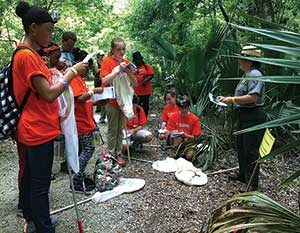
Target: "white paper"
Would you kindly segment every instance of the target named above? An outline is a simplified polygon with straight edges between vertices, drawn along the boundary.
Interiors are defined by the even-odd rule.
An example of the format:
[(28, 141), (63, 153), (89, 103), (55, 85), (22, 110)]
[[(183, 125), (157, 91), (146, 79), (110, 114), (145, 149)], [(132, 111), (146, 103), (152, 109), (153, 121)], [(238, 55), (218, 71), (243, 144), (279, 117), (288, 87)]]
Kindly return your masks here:
[(169, 131), (166, 129), (159, 129), (158, 132), (160, 134), (165, 134)]
[(95, 102), (100, 100), (109, 99), (114, 99), (116, 98), (115, 95), (114, 87), (104, 87), (103, 90), (104, 91), (100, 94), (94, 94), (93, 97), (93, 101)]
[(171, 138), (174, 138), (184, 135), (184, 132), (175, 132), (171, 133)]
[(96, 54), (100, 52), (100, 50), (98, 50), (89, 54), (84, 58), (83, 62), (87, 62)]
[(209, 93), (209, 97), (210, 101), (219, 106), (227, 107), (228, 105), (227, 104), (222, 102), (217, 99), (217, 97), (213, 96), (212, 93)]

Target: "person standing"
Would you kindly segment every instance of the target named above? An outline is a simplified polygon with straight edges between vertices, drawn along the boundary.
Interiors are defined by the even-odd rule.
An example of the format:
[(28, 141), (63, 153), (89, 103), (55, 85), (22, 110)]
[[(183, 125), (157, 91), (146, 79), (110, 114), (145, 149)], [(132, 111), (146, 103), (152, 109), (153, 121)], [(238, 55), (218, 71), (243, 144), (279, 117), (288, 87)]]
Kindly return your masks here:
[[(95, 88), (100, 87), (102, 83), (101, 84), (101, 79), (99, 79), (99, 77), (101, 69), (102, 62), (104, 58), (105, 54), (103, 50), (99, 50), (99, 52), (97, 55), (97, 61), (93, 63), (94, 67), (94, 86)], [(101, 102), (101, 105), (96, 107), (96, 112), (100, 112), (100, 118), (99, 122), (102, 124), (106, 123), (106, 116), (105, 105), (104, 103), (102, 104)], [(105, 102), (104, 100), (103, 102)]]
[[(238, 130), (245, 129), (265, 122), (266, 118), (263, 108), (264, 102), (265, 86), (264, 82), (252, 80), (240, 80), (235, 90), (234, 96), (227, 97), (221, 96), (218, 97), (219, 100), (227, 104), (234, 104), (238, 110)], [(257, 166), (254, 172), (255, 165), (255, 161), (259, 158), (259, 147), (263, 136), (264, 130), (253, 131), (248, 133), (241, 134), (237, 136), (237, 148), (239, 167), (239, 173), (237, 177), (234, 177), (235, 180), (238, 180), (244, 183), (240, 188), (240, 192), (246, 192), (246, 185), (249, 181), (253, 171), (254, 175), (249, 187), (249, 191), (257, 190), (259, 181), (259, 166)], [(262, 51), (253, 46), (243, 46), (241, 53), (246, 59), (239, 59), (240, 68), (244, 73), (243, 77), (260, 77), (263, 75), (259, 69), (260, 67), (260, 62), (247, 60), (247, 56), (260, 57)]]
[[(124, 72), (129, 76), (130, 82), (134, 86), (136, 83), (135, 77), (133, 73), (126, 65), (130, 62), (125, 59), (124, 58), (126, 47), (124, 40), (120, 38), (114, 38), (111, 42), (111, 55), (107, 57), (103, 60), (101, 69), (100, 73), (100, 77), (104, 86), (108, 86), (112, 85), (114, 79), (118, 78), (119, 73)], [(120, 107), (116, 99), (109, 99), (105, 107), (107, 113), (108, 121), (108, 131), (107, 135), (108, 141), (108, 150), (111, 156), (115, 157), (121, 166), (125, 166), (125, 162), (122, 156), (122, 148), (123, 130), (125, 126), (125, 116)]]
[[(75, 44), (77, 40), (75, 33), (69, 31), (65, 31), (62, 36), (61, 55), (59, 61), (65, 63), (65, 64), (63, 67), (64, 70), (60, 71), (63, 72), (68, 68), (76, 64), (75, 59), (74, 52)], [(68, 173), (67, 165), (67, 161), (66, 160), (62, 162), (61, 161), (60, 171), (64, 173)]]
[(75, 49), (75, 44), (77, 40), (75, 33), (68, 31), (67, 31), (63, 33), (62, 37), (61, 54), (60, 61), (65, 62), (67, 65), (69, 67), (75, 64), (75, 58), (73, 53), (74, 47)]
[(54, 29), (55, 22), (47, 11), (35, 5), (31, 6), (26, 2), (20, 2), (16, 8), (16, 14), (21, 18), (25, 34), (24, 41), (17, 46), (26, 46), (28, 49), (21, 49), (15, 54), (13, 62), (13, 90), (18, 104), (21, 103), (27, 90), (31, 88), (31, 92), (24, 107), (18, 123), (16, 135), (16, 140), (24, 146), (25, 165), (21, 183), (23, 190), (22, 198), (23, 208), (23, 216), (25, 220), (24, 231), (28, 232), (29, 223), (33, 221), (37, 233), (54, 233), (55, 229), (50, 220), (49, 205), (49, 197), (48, 197), (53, 159), (53, 142), (56, 137), (61, 134), (59, 121), (58, 104), (57, 98), (64, 90), (75, 76), (82, 73), (87, 65), (84, 63), (80, 63), (69, 69), (59, 82), (55, 84), (52, 83), (51, 74), (41, 56), (36, 52), (39, 48), (48, 46)]
[[(96, 129), (96, 125), (94, 121), (92, 96), (95, 93), (101, 94), (103, 91), (102, 87), (98, 87), (93, 89), (94, 90), (89, 90), (84, 80), (88, 73), (88, 69), (92, 67), (92, 60), (89, 61), (89, 66), (84, 73), (77, 77), (72, 80), (70, 84), (72, 88), (74, 94), (75, 112), (75, 116), (77, 128), (78, 135), (79, 149), (79, 172), (73, 175), (73, 182), (75, 191), (81, 193), (87, 193), (93, 190), (95, 186), (91, 180), (87, 178), (85, 173), (85, 169), (94, 152), (95, 148), (93, 141), (93, 134)], [(78, 62), (82, 61), (88, 54), (85, 50), (80, 50), (75, 54), (75, 61)]]
[(139, 98), (139, 102), (138, 104), (142, 106), (145, 112), (146, 116), (148, 116), (149, 110), (149, 102), (150, 96), (152, 93), (152, 84), (151, 80), (153, 79), (154, 75), (154, 71), (152, 67), (148, 64), (145, 64), (145, 63), (141, 54), (138, 50), (132, 54), (133, 63), (137, 66), (136, 77), (137, 81), (137, 85), (134, 88), (135, 93)]

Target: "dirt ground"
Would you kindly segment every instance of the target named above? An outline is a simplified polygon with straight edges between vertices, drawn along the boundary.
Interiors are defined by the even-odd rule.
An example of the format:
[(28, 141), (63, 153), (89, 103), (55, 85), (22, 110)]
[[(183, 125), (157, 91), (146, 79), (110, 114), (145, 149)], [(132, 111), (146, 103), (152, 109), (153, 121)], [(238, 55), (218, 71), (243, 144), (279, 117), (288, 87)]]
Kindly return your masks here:
[[(206, 230), (212, 211), (223, 202), (238, 193), (240, 185), (228, 179), (229, 172), (216, 175), (209, 175), (207, 184), (200, 187), (187, 186), (177, 181), (172, 173), (167, 174), (153, 170), (150, 163), (131, 160), (123, 170), (123, 176), (127, 178), (140, 178), (145, 179), (146, 183), (143, 189), (134, 193), (124, 194), (101, 204), (90, 202), (80, 205), (80, 215), (83, 220), (84, 232), (91, 233), (180, 233), (194, 233), (201, 232), (202, 227)], [(17, 186), (18, 159), (15, 145), (10, 141), (0, 141), (0, 148), (0, 233), (11, 233), (22, 232), (23, 220), (17, 214), (18, 191)], [(299, 168), (300, 162), (299, 156), (290, 156), (274, 160), (263, 165), (261, 171), (260, 191), (265, 193), (294, 211), (299, 212), (299, 203), (298, 199), (299, 189), (299, 183), (293, 183), (286, 189), (278, 190), (277, 186), (280, 181)], [(59, 172), (60, 160), (56, 158), (53, 169), (58, 177), (51, 183), (50, 198), (52, 211), (72, 204), (72, 196), (69, 190), (69, 180), (67, 175)], [(78, 232), (74, 208), (57, 214), (59, 222), (56, 228), (57, 233), (69, 233)], [(225, 169), (236, 166), (236, 156), (234, 150), (229, 150), (226, 154), (220, 155), (216, 164), (209, 172)], [(151, 161), (160, 160), (165, 158), (160, 149), (153, 147), (145, 147), (141, 153), (132, 153), (133, 157)], [(96, 152), (90, 162), (87, 171), (91, 175), (97, 158), (106, 146), (98, 146)], [(106, 124), (99, 124), (100, 129), (105, 140)], [(152, 125), (157, 124), (157, 117), (152, 116), (149, 120)], [(78, 201), (88, 198), (88, 196), (77, 194)], [(151, 144), (159, 144), (156, 138)], [(100, 115), (96, 115), (97, 122)]]

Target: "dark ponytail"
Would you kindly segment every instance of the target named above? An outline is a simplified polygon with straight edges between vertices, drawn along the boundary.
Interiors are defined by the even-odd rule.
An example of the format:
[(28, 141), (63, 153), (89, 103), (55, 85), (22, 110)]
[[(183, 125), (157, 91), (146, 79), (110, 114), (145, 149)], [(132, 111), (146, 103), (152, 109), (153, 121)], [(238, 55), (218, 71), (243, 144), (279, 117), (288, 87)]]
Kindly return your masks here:
[(29, 3), (21, 1), (17, 6), (16, 9), (16, 13), (19, 17), (23, 19), (27, 13), (29, 11), (30, 7)]
[(47, 10), (44, 9), (40, 7), (33, 5), (34, 6), (30, 6), (28, 2), (21, 1), (17, 6), (15, 11), (18, 16), (22, 19), (22, 23), (24, 27), (24, 31), (27, 33), (29, 33), (29, 26), (33, 23), (39, 24), (48, 23), (50, 22), (55, 23), (55, 22), (50, 15)]
[(22, 19), (22, 23), (24, 28), (24, 30), (27, 34), (29, 31), (29, 24), (26, 24), (24, 21), (25, 17), (30, 9), (31, 8), (28, 2), (21, 1), (17, 6), (15, 11), (18, 16)]

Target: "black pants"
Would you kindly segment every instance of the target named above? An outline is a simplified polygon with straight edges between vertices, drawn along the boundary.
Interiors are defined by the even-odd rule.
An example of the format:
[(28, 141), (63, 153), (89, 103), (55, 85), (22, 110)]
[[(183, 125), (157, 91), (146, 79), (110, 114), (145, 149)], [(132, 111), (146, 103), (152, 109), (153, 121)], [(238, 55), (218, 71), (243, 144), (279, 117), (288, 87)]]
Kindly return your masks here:
[(51, 223), (50, 217), (49, 206), (49, 190), (51, 178), (51, 172), (53, 160), (53, 141), (52, 141), (36, 146), (26, 146), (25, 153), (25, 158), (26, 160), (25, 167), (22, 179), (22, 186), (24, 195), (22, 195), (24, 207), (23, 212), (24, 218), (28, 221), (33, 221), (35, 225), (37, 233), (54, 233), (55, 230)]
[(142, 106), (146, 116), (148, 116), (149, 108), (149, 103), (150, 95), (145, 95), (141, 96), (137, 96), (139, 97), (139, 103), (137, 103), (141, 106)]
[[(261, 130), (254, 131), (247, 133), (241, 134), (237, 136), (237, 147), (239, 167), (239, 175), (242, 181), (248, 183), (253, 172), (255, 167), (255, 162), (259, 157), (259, 149), (263, 136), (265, 130), (263, 129)], [(245, 129), (265, 122), (266, 117), (262, 107), (251, 108), (253, 109), (239, 108), (239, 130)], [(257, 166), (251, 184), (252, 186), (257, 187), (259, 180), (259, 166)]]
[(89, 132), (91, 133), (88, 133), (78, 137), (79, 145), (79, 170), (78, 174), (75, 175), (75, 177), (80, 178), (82, 181), (85, 176), (85, 169), (94, 152), (95, 148), (94, 144), (93, 143), (93, 132)]

